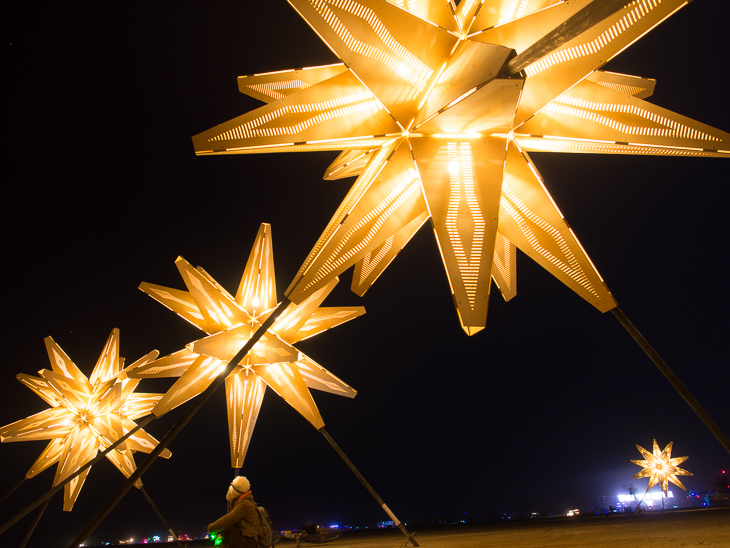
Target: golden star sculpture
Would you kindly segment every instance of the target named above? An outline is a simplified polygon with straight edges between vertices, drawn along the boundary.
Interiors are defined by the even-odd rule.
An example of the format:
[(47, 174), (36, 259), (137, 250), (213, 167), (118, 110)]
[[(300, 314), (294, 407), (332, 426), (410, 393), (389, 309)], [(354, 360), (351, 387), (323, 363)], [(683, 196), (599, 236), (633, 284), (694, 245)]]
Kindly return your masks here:
[(326, 171), (325, 179), (359, 176), (285, 293), (297, 303), (354, 264), (352, 290), (362, 296), (426, 220), (430, 218), (461, 324), (470, 336), (485, 327), (491, 277), (507, 301), (516, 294), (515, 248), (525, 253), (603, 313), (617, 304), (548, 192), (528, 152), (551, 152), (730, 157), (730, 135), (644, 101), (656, 85), (653, 80), (597, 70), (689, 1), (685, 0), (636, 0), (515, 73), (510, 61), (585, 7), (600, 8), (601, 0), (463, 0), (456, 6), (452, 0), (288, 0), (341, 62), (331, 65), (239, 77), (239, 90), (267, 104), (192, 138), (197, 155), (342, 150)]
[[(162, 396), (158, 394), (133, 393), (140, 380), (129, 379), (123, 366), (124, 358), (119, 357), (119, 329), (113, 329), (90, 377), (85, 376), (50, 336), (44, 340), (52, 367), (51, 371), (44, 369), (39, 372), (40, 378), (20, 373), (17, 378), (50, 405), (49, 409), (0, 428), (0, 441), (7, 442), (38, 440), (51, 440), (26, 474), (26, 478), (30, 478), (58, 462), (53, 485), (59, 484), (93, 459), (99, 450), (106, 449), (137, 426), (135, 420), (148, 414)], [(136, 469), (133, 455), (135, 451), (152, 452), (158, 441), (141, 429), (105, 456), (128, 478)], [(90, 467), (64, 486), (64, 511), (71, 511), (90, 469)], [(155, 359), (159, 352), (152, 351), (129, 367), (141, 366)], [(166, 448), (160, 455), (168, 459), (172, 455)], [(142, 487), (139, 479), (135, 486)]]
[(669, 481), (686, 491), (685, 487), (677, 477), (679, 475), (692, 476), (692, 473), (677, 466), (690, 457), (686, 457), (671, 458), (672, 441), (661, 451), (655, 439), (653, 441), (653, 454), (642, 447), (638, 445), (636, 447), (646, 459), (642, 460), (631, 460), (631, 462), (644, 468), (632, 477), (635, 479), (646, 477), (650, 478), (647, 488), (647, 492), (659, 482), (660, 486), (666, 498)]
[[(140, 284), (140, 289), (209, 335), (188, 345), (185, 349), (136, 368), (129, 375), (135, 378), (180, 377), (151, 412), (159, 417), (204, 391), (263, 323), (277, 305), (270, 224), (262, 223), (234, 298), (200, 267), (196, 269), (181, 257), (175, 262), (189, 292), (145, 283)], [(244, 461), (267, 385), (318, 429), (325, 425), (309, 389), (313, 388), (353, 398), (357, 392), (292, 345), (364, 314), (364, 307), (319, 307), (338, 282), (336, 277), (297, 305), (287, 308), (226, 379), (226, 392), (232, 467), (239, 469)]]

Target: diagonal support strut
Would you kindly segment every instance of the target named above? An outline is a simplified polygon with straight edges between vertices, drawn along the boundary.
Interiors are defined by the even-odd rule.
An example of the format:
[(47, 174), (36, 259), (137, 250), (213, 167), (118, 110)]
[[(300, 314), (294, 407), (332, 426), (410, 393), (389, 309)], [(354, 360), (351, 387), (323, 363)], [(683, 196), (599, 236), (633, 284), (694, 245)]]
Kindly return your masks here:
[(707, 427), (730, 454), (730, 440), (691, 393), (669, 367), (618, 306), (610, 310), (616, 318), (652, 361)]
[(205, 391), (200, 394), (192, 405), (181, 418), (168, 432), (165, 436), (112, 497), (107, 503), (96, 515), (78, 537), (70, 544), (70, 548), (75, 548), (82, 544), (118, 503), (157, 458), (160, 454), (203, 406), (214, 392), (224, 383), (227, 376), (240, 362), (273, 324), (276, 319), (292, 301), (285, 297), (261, 325), (245, 345), (232, 359)]
[(326, 430), (324, 427), (317, 429), (331, 445), (368, 491), (375, 499), (381, 507), (411, 543), (413, 547), (418, 547), (419, 545), (412, 535), (388, 507), (383, 500), (355, 466)]

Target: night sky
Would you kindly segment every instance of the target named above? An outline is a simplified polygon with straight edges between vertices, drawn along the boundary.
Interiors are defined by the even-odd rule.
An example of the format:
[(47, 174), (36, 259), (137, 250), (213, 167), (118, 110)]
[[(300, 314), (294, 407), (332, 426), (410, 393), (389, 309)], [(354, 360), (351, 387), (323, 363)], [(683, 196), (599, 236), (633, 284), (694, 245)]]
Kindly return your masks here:
[[(179, 255), (207, 271), (231, 292), (235, 292), (260, 222), (271, 223), (280, 298), (353, 180), (322, 181), (322, 174), (337, 153), (195, 157), (190, 137), (260, 105), (237, 91), (236, 76), (338, 61), (284, 0), (262, 2), (159, 2), (131, 5), (14, 2), (4, 27), (3, 300), (6, 312), (0, 342), (0, 424), (5, 425), (48, 408), (14, 376), (50, 367), (42, 339), (50, 335), (88, 376), (112, 328), (121, 329), (121, 354), (131, 363), (154, 348), (165, 356), (203, 334), (137, 289), (141, 281), (185, 289), (173, 261)], [(674, 442), (673, 456), (690, 456), (682, 466), (695, 474), (682, 480), (690, 490), (711, 489), (721, 470), (730, 467), (730, 456), (612, 316), (597, 311), (525, 256), (518, 256), (518, 296), (508, 303), (493, 289), (487, 328), (470, 339), (460, 328), (432, 231), (425, 226), (362, 299), (349, 291), (349, 270), (324, 306), (364, 305), (368, 314), (297, 346), (360, 392), (353, 400), (313, 391), (327, 429), (402, 522), (417, 523), (595, 507), (599, 497), (646, 487), (646, 480), (633, 480), (638, 445)], [(531, 154), (555, 200), (624, 311), (725, 432), (730, 433), (726, 248), (730, 163), (724, 160), (553, 154)], [(256, 500), (268, 508), (278, 528), (293, 528), (309, 522), (371, 525), (388, 518), (318, 432), (269, 389), (242, 472), (250, 478)], [(725, 0), (696, 0), (603, 68), (659, 80), (651, 102), (729, 132), (727, 24), (730, 6)], [(156, 462), (143, 478), (147, 492), (176, 530), (198, 535), (225, 510), (224, 495), (232, 475), (222, 388), (171, 445), (173, 458)], [(29, 546), (68, 546), (121, 484), (124, 477), (106, 459), (93, 467), (72, 513), (63, 513), (60, 493), (53, 498)], [(134, 488), (89, 539), (91, 543), (167, 532)], [(0, 445), (0, 496), (22, 477), (47, 441)], [(3, 522), (51, 487), (55, 466), (22, 485), (0, 508)], [(30, 515), (3, 535), (2, 545), (16, 545), (31, 525)], [(159, 440), (188, 405), (147, 426)], [(137, 391), (164, 392), (173, 380), (143, 381)]]

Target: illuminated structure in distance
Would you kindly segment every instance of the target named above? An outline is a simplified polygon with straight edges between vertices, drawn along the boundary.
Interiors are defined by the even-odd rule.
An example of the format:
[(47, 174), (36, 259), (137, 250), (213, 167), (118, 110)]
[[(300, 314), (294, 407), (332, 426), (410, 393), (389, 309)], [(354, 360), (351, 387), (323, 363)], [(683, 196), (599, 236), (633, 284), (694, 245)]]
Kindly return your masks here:
[(337, 150), (342, 152), (325, 172), (325, 179), (358, 177), (285, 293), (294, 302), (300, 302), (354, 264), (352, 290), (362, 296), (426, 220), (430, 218), (462, 327), (470, 336), (485, 327), (491, 279), (507, 301), (516, 294), (515, 249), (519, 248), (601, 312), (616, 308), (616, 302), (547, 191), (529, 152), (554, 152), (714, 157), (730, 157), (730, 135), (644, 101), (653, 92), (654, 80), (597, 70), (688, 2), (684, 0), (639, 0), (629, 4), (526, 66), (517, 68), (510, 62), (585, 7), (599, 7), (599, 0), (496, 0), (451, 2), (438, 0), (288, 0), (340, 60), (339, 64), (239, 77), (239, 90), (267, 104), (192, 138), (198, 155)]
[(653, 487), (659, 483), (665, 497), (667, 496), (668, 482), (672, 483), (686, 491), (685, 487), (677, 477), (679, 475), (692, 476), (691, 472), (678, 467), (678, 465), (687, 460), (689, 457), (683, 457), (671, 458), (671, 453), (673, 442), (670, 442), (662, 452), (659, 447), (655, 439), (653, 442), (653, 454), (642, 447), (638, 445), (636, 447), (644, 457), (644, 460), (631, 460), (631, 462), (642, 467), (642, 470), (633, 476), (634, 479), (649, 477), (649, 482), (646, 490), (648, 491)]
[[(271, 232), (270, 225), (263, 223), (260, 227), (235, 297), (230, 294), (200, 267), (194, 268), (181, 257), (175, 262), (189, 291), (184, 291), (146, 283), (140, 284), (140, 289), (210, 336), (188, 344), (185, 349), (135, 368), (129, 375), (135, 378), (180, 377), (151, 411), (158, 417), (203, 392), (242, 348), (277, 306)], [(297, 305), (288, 307), (225, 379), (232, 467), (239, 469), (244, 461), (267, 385), (271, 388), (318, 430), (325, 425), (309, 389), (313, 388), (353, 398), (357, 392), (292, 345), (357, 317), (365, 312), (364, 307), (323, 307), (319, 306), (339, 281), (335, 277)]]
[[(162, 394), (133, 393), (140, 381), (130, 379), (123, 368), (124, 360), (119, 354), (119, 329), (113, 329), (90, 377), (86, 377), (50, 336), (44, 340), (53, 370), (39, 370), (40, 378), (20, 373), (17, 378), (50, 405), (50, 409), (0, 428), (0, 441), (7, 442), (37, 440), (51, 440), (26, 474), (26, 478), (31, 478), (54, 464), (58, 463), (53, 485), (58, 485), (96, 457), (98, 451), (103, 451), (136, 427), (135, 419), (146, 416), (161, 398)], [(133, 453), (139, 451), (151, 453), (158, 441), (141, 429), (105, 455), (127, 478), (135, 469)], [(71, 511), (89, 472), (89, 467), (64, 486), (64, 511)], [(128, 367), (142, 366), (158, 357), (158, 351), (153, 351)], [(168, 459), (172, 455), (166, 448), (160, 455)], [(139, 479), (135, 486), (142, 487)]]

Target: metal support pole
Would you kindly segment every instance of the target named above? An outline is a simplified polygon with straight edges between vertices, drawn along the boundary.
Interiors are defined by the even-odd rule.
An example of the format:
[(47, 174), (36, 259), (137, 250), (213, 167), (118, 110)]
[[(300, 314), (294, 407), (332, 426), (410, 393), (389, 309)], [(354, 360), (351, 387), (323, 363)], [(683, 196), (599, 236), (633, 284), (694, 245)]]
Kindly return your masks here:
[(140, 487), (139, 490), (145, 498), (165, 527), (172, 536), (175, 541), (180, 548), (183, 548), (187, 545), (183, 545), (175, 533), (156, 506), (147, 492), (144, 487)]
[(611, 310), (616, 318), (642, 349), (687, 403), (723, 446), (730, 454), (730, 440), (695, 398), (672, 371), (659, 355), (620, 309), (617, 307)]
[(25, 548), (32, 535), (47, 507), (50, 501), (50, 498), (48, 498), (43, 505), (41, 509), (32, 524), (21, 544), (19, 548)]
[(49, 500), (54, 494), (75, 478), (101, 459), (131, 436), (144, 427), (155, 418), (152, 414), (142, 420), (138, 425), (107, 448), (100, 453), (94, 458), (68, 477), (55, 486), (45, 494), (32, 503), (0, 527), (0, 535), (22, 518), (35, 508), (44, 502)]
[(370, 493), (381, 507), (411, 543), (413, 547), (418, 547), (419, 545), (411, 534), (389, 508), (373, 488), (362, 475), (352, 462), (336, 443), (323, 426), (318, 430), (332, 446), (338, 454)]
[(506, 69), (507, 75), (516, 75), (528, 66), (557, 49), (570, 40), (622, 9), (634, 0), (602, 0), (591, 3), (576, 13), (507, 63)]
[(16, 483), (1, 499), (0, 497), (0, 503), (1, 503), (6, 499), (17, 489), (22, 485), (27, 478), (27, 476), (24, 476), (21, 480)]
[(158, 444), (101, 510), (97, 514), (78, 537), (71, 543), (70, 548), (76, 548), (88, 537), (151, 465), (158, 456), (202, 407), (219, 386), (224, 383), (226, 377), (232, 370), (247, 354), (256, 343), (268, 330), (277, 318), (291, 302), (288, 298), (284, 298), (238, 353), (234, 357), (206, 390), (196, 397), (193, 404)]

